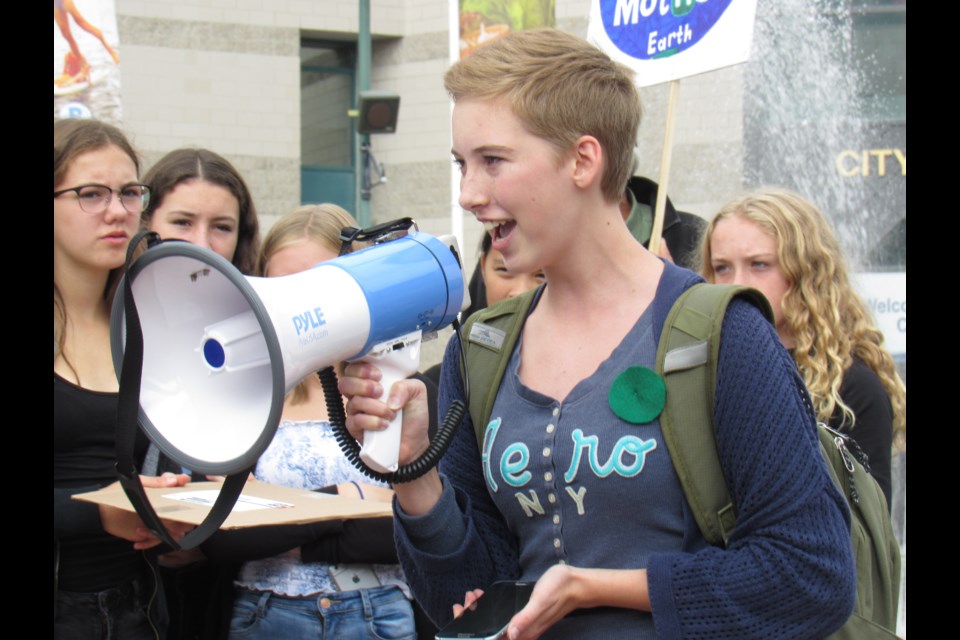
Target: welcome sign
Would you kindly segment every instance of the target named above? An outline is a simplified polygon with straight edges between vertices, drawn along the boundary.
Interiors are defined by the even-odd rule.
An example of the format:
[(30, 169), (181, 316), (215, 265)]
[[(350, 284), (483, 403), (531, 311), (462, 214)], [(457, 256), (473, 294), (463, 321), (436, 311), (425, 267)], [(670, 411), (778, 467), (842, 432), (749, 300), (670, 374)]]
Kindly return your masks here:
[(614, 59), (634, 69), (638, 86), (649, 86), (744, 62), (749, 56), (757, 0), (593, 0), (587, 38)]

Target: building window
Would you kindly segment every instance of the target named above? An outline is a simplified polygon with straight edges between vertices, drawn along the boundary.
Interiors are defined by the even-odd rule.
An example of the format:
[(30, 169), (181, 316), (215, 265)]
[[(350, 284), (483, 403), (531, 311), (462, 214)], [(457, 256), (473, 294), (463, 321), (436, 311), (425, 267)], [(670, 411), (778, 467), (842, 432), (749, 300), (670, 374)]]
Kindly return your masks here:
[(355, 214), (355, 187), (354, 120), (348, 116), (348, 111), (354, 107), (355, 85), (356, 45), (353, 41), (346, 42), (304, 39), (301, 44), (301, 129), (302, 201), (306, 203), (333, 202)]

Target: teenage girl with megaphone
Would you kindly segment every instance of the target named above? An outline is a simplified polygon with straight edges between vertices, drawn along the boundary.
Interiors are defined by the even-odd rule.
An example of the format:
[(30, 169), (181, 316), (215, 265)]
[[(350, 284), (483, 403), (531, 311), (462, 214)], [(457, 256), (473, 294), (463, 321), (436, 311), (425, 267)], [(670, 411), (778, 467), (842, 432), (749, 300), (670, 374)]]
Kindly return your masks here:
[[(152, 549), (160, 543), (133, 512), (71, 500), (74, 494), (96, 490), (117, 481), (115, 441), (118, 384), (111, 357), (109, 337), (109, 312), (130, 240), (137, 230), (139, 215), (149, 199), (150, 189), (140, 181), (138, 156), (120, 129), (95, 120), (65, 120), (54, 123), (54, 512), (55, 638), (105, 638), (111, 631), (119, 638), (155, 638), (165, 635), (166, 613), (162, 595), (156, 588), (157, 574)], [(166, 474), (162, 477), (142, 478), (145, 486), (171, 486), (187, 483), (187, 475)], [(178, 539), (186, 533), (187, 525), (167, 522), (168, 531)], [(147, 439), (140, 434), (136, 452), (142, 456), (147, 448)]]
[[(632, 144), (641, 115), (633, 74), (586, 41), (554, 29), (530, 29), (506, 35), (454, 64), (443, 79), (454, 102), (452, 121), (453, 158), (461, 173), (459, 204), (481, 221), (512, 272), (543, 270), (547, 281), (530, 297), (525, 315), (513, 309), (511, 333), (491, 325), (449, 343), (441, 372), (440, 410), (492, 387), (497, 391), (478, 433), (467, 413), (439, 467), (413, 480), (394, 484), (397, 550), (417, 598), (434, 621), (443, 625), (497, 581), (537, 581), (527, 604), (501, 624), (510, 640), (675, 638), (827, 637), (849, 618), (856, 594), (856, 575), (849, 539), (849, 509), (827, 473), (818, 446), (814, 417), (794, 366), (762, 312), (744, 300), (734, 300), (726, 310), (716, 357), (716, 386), (711, 391), (714, 433), (723, 474), (730, 487), (738, 520), (725, 548), (709, 546), (697, 526), (660, 423), (668, 392), (657, 368), (657, 347), (675, 301), (700, 278), (649, 253), (631, 234), (618, 207), (632, 165)], [(349, 398), (346, 424), (354, 438), (384, 428), (402, 410), (401, 465), (428, 447), (423, 386), (404, 380), (387, 386), (375, 364), (347, 365), (339, 387)], [(472, 370), (470, 360), (500, 348), (510, 351), (499, 372)], [(481, 318), (512, 310), (506, 300)], [(693, 313), (690, 326), (709, 316)]]

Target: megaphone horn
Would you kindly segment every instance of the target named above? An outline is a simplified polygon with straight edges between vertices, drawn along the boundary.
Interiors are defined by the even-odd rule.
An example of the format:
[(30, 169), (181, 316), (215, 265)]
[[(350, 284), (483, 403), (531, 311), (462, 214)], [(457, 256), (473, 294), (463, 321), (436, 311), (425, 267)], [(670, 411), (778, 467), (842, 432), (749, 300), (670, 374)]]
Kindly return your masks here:
[[(127, 275), (139, 311), (143, 337), (143, 362), (140, 397), (140, 422), (150, 439), (170, 458), (192, 470), (208, 474), (225, 475), (252, 467), (271, 441), (282, 410), (284, 395), (307, 375), (325, 367), (370, 353), (397, 351), (401, 345), (415, 346), (417, 353), (412, 365), (399, 360), (397, 377), (404, 377), (419, 367), (419, 332), (441, 329), (455, 319), (464, 296), (463, 271), (449, 244), (418, 231), (320, 264), (304, 273), (269, 279), (243, 276), (232, 264), (210, 250), (182, 242), (165, 242), (147, 250), (130, 268)], [(120, 372), (124, 345), (124, 295), (120, 291), (113, 307), (111, 338), (115, 366)], [(384, 472), (397, 468), (388, 455), (371, 459)]]

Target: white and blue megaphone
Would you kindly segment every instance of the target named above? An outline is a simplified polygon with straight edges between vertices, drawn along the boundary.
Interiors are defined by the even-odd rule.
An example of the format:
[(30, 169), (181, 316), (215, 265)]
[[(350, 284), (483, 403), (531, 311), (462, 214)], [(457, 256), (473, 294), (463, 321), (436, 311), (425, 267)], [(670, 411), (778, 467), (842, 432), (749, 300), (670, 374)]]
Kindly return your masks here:
[[(233, 265), (211, 251), (183, 242), (163, 242), (149, 249), (130, 266), (127, 275), (142, 327), (143, 349), (139, 420), (150, 439), (169, 457), (192, 471), (226, 476), (253, 467), (272, 439), (280, 419), (285, 394), (307, 375), (345, 360), (373, 358), (384, 372), (383, 386), (385, 395), (393, 382), (418, 370), (421, 335), (449, 325), (460, 311), (465, 294), (463, 273), (453, 237), (441, 239), (415, 230), (406, 235), (330, 260), (302, 273), (272, 279), (243, 276)], [(396, 470), (400, 432), (400, 417), (386, 431), (366, 435), (360, 457), (374, 470), (386, 473)], [(125, 340), (124, 294), (121, 288), (113, 309), (111, 339), (116, 371), (121, 371)]]

